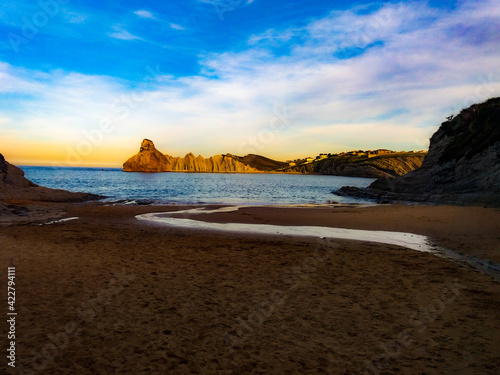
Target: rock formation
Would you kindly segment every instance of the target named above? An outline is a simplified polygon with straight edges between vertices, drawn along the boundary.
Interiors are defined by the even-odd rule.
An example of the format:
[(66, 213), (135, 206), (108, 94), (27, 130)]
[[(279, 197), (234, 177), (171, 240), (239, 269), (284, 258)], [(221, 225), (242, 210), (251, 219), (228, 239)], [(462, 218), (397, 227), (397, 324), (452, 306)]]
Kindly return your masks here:
[(28, 200), (31, 201), (58, 202), (78, 202), (101, 199), (102, 197), (97, 195), (85, 193), (75, 193), (62, 190), (52, 189), (37, 185), (25, 178), (22, 170), (6, 161), (2, 154), (0, 154), (0, 201)]
[(218, 155), (208, 158), (204, 158), (190, 153), (183, 157), (173, 157), (169, 155), (165, 155), (158, 151), (151, 140), (145, 139), (142, 142), (139, 153), (127, 160), (123, 165), (123, 170), (127, 172), (260, 172), (260, 171), (245, 164), (240, 161), (234, 156), (229, 154), (225, 155)]
[(431, 138), (429, 152), (423, 163), (421, 168), (397, 178), (383, 178), (376, 181), (366, 189), (359, 189), (352, 187), (344, 187), (334, 193), (340, 195), (347, 195), (371, 198), (390, 201), (413, 201), (446, 204), (455, 204), (500, 206), (500, 98), (493, 98), (483, 103), (474, 105), (461, 111), (459, 115), (444, 122)]
[(236, 156), (229, 154), (226, 155), (234, 158), (239, 161), (252, 168), (256, 169), (260, 171), (268, 172), (275, 171), (288, 167), (288, 163), (278, 161), (258, 155), (253, 154), (249, 154), (243, 157)]
[(412, 153), (383, 155), (368, 159), (363, 159), (355, 157), (340, 157), (330, 158), (307, 164), (292, 167), (288, 167), (288, 163), (274, 160), (258, 155), (250, 154), (243, 157), (237, 156), (231, 154), (217, 155), (207, 159), (200, 156), (196, 157), (191, 153), (182, 158), (163, 154), (157, 150), (151, 140), (143, 139), (139, 153), (127, 160), (123, 165), (123, 170), (127, 172), (252, 172), (277, 172), (332, 175), (362, 177), (373, 177), (396, 176), (402, 175), (421, 166), (426, 153)]
[(394, 177), (403, 175), (420, 167), (427, 153), (405, 153), (403, 154), (390, 154), (378, 156), (371, 158), (364, 158), (345, 156), (341, 156), (324, 159), (311, 163), (288, 168), (284, 171), (291, 172), (297, 172), (309, 174), (335, 175), (341, 176), (375, 178), (386, 177)]

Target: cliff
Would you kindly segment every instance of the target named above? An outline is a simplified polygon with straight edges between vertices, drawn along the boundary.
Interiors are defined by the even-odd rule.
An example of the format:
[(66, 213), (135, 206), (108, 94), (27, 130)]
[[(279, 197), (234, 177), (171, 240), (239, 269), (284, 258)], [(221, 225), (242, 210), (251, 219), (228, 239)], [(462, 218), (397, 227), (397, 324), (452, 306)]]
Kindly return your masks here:
[(243, 157), (236, 156), (228, 154), (227, 155), (235, 159), (252, 168), (256, 169), (260, 171), (275, 171), (287, 167), (289, 163), (278, 161), (258, 155), (252, 154), (247, 155)]
[(334, 193), (340, 195), (347, 195), (371, 198), (390, 201), (411, 201), (448, 204), (500, 206), (500, 98), (493, 98), (483, 103), (474, 105), (461, 111), (457, 116), (443, 123), (430, 140), (429, 152), (423, 163), (421, 168), (397, 178), (386, 178), (378, 179), (366, 189), (358, 189), (351, 187), (345, 187)]
[(382, 155), (371, 158), (365, 158), (353, 156), (336, 156), (306, 164), (296, 166), (284, 169), (287, 172), (296, 172), (308, 174), (316, 174), (372, 178), (401, 176), (420, 167), (427, 153), (397, 153), (393, 154)]
[(399, 176), (420, 167), (426, 153), (405, 153), (381, 155), (371, 158), (365, 158), (353, 156), (338, 156), (290, 167), (288, 163), (278, 161), (258, 155), (251, 154), (241, 157), (230, 154), (218, 155), (206, 159), (201, 156), (196, 157), (191, 153), (182, 158), (163, 154), (157, 150), (151, 140), (144, 139), (138, 153), (126, 161), (123, 165), (123, 170), (127, 172), (252, 172), (276, 172), (333, 175), (359, 177), (376, 177)]
[(208, 158), (204, 158), (201, 156), (196, 156), (190, 153), (184, 157), (174, 157), (163, 154), (155, 148), (154, 144), (151, 140), (145, 139), (142, 142), (139, 153), (128, 159), (123, 165), (124, 172), (260, 172), (259, 170), (252, 167), (241, 162), (234, 155), (218, 155)]
[(75, 193), (62, 190), (48, 188), (37, 185), (25, 178), (22, 170), (6, 161), (2, 154), (0, 154), (0, 201), (26, 200), (33, 201), (56, 202), (81, 202), (91, 200), (95, 200), (103, 198), (97, 195), (85, 193)]

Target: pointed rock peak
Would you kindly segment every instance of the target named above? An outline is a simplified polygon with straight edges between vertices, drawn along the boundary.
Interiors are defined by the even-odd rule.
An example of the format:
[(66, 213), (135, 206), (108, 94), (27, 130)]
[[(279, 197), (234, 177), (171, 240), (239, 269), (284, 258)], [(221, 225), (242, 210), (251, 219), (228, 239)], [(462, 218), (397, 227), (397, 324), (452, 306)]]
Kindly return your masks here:
[(144, 139), (141, 144), (140, 152), (152, 150), (156, 149), (155, 148), (153, 141), (152, 141), (148, 139)]
[(5, 171), (7, 167), (6, 162), (4, 157), (0, 152), (0, 171), (5, 169)]

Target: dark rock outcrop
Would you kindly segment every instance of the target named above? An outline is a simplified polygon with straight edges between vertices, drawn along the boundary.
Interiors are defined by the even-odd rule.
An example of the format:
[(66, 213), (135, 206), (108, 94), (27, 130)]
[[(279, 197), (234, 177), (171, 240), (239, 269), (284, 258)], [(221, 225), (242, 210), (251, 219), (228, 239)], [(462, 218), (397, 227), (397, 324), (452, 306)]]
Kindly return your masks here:
[(474, 105), (461, 111), (459, 115), (442, 124), (430, 140), (429, 152), (423, 163), (421, 168), (397, 178), (386, 178), (378, 179), (366, 189), (359, 189), (352, 187), (344, 187), (334, 193), (338, 195), (347, 195), (389, 201), (409, 201), (448, 204), (500, 206), (500, 98), (493, 98), (483, 103)]
[(260, 172), (260, 171), (245, 164), (240, 161), (234, 155), (218, 155), (208, 158), (204, 158), (190, 153), (184, 157), (174, 157), (163, 154), (157, 150), (151, 140), (145, 139), (142, 142), (139, 153), (128, 159), (123, 165), (124, 172)]
[(348, 156), (338, 156), (325, 159), (310, 163), (287, 168), (285, 172), (296, 172), (308, 174), (315, 174), (370, 178), (391, 177), (401, 176), (420, 167), (427, 153), (397, 153), (377, 156), (372, 158), (364, 158)]
[(37, 185), (25, 178), (22, 170), (6, 161), (2, 154), (0, 154), (0, 201), (26, 200), (31, 201), (58, 202), (80, 202), (92, 200), (97, 200), (104, 197), (87, 193), (75, 193), (62, 190), (48, 188)]

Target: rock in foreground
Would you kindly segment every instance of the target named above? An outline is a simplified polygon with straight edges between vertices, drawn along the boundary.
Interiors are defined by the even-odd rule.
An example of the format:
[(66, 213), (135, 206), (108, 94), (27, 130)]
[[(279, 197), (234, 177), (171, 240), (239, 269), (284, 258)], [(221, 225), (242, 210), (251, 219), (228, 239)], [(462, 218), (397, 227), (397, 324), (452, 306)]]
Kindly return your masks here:
[(429, 152), (423, 163), (421, 168), (397, 178), (382, 178), (377, 180), (365, 189), (350, 187), (344, 187), (334, 193), (338, 195), (345, 195), (389, 201), (408, 201), (449, 204), (500, 206), (500, 98), (493, 98), (481, 104), (476, 104), (464, 110), (457, 116), (444, 123), (431, 138)]
[(35, 184), (24, 177), (24, 171), (6, 161), (2, 154), (0, 154), (0, 201), (24, 200), (50, 202), (80, 202), (92, 200), (97, 200), (104, 197), (88, 193), (75, 193), (63, 190), (46, 188)]

